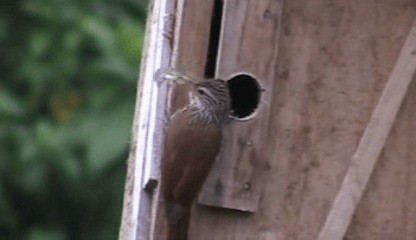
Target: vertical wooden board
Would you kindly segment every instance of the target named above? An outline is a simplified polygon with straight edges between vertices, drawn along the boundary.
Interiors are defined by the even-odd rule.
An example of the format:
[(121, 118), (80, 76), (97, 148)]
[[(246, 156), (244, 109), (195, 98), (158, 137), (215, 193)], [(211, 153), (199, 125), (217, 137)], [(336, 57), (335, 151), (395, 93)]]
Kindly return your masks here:
[(153, 192), (156, 183), (155, 179), (159, 174), (159, 159), (160, 154), (159, 150), (162, 143), (160, 135), (163, 133), (163, 128), (165, 116), (164, 111), (159, 111), (165, 108), (167, 89), (166, 85), (158, 87), (153, 77), (156, 69), (167, 68), (170, 61), (171, 50), (168, 41), (163, 35), (163, 31), (169, 31), (170, 25), (170, 20), (165, 18), (166, 13), (173, 7), (175, 1), (156, 0), (149, 2), (149, 14), (146, 23), (146, 33), (143, 50), (142, 62), (139, 79), (139, 86), (137, 92), (136, 104), (131, 145), (128, 161), (128, 169), (126, 178), (122, 218), (119, 235), (119, 240), (150, 239), (154, 219), (152, 218), (154, 211), (153, 206), (155, 198)]
[[(172, 14), (175, 18), (176, 27), (180, 27), (169, 37), (172, 39), (174, 51), (173, 62), (174, 65), (184, 66), (188, 73), (195, 77), (203, 77), (207, 55), (211, 17), (213, 5), (213, 1), (185, 0), (178, 0), (176, 4), (176, 10)], [(157, 206), (156, 224), (154, 234), (154, 239), (166, 239), (166, 226), (163, 202), (160, 197)], [(172, 113), (184, 106), (188, 100), (188, 88), (180, 86), (172, 91), (171, 108)]]
[[(273, 158), (267, 155), (266, 148), (268, 144), (264, 141), (271, 134), (268, 130), (270, 107), (273, 91), (280, 27), (280, 18), (282, 1), (278, 0), (256, 1), (242, 1), (231, 0), (225, 1), (223, 21), (223, 26), (217, 73), (218, 77), (225, 79), (236, 73), (245, 72), (254, 75), (265, 90), (262, 94), (257, 116), (253, 120), (245, 122), (235, 122), (224, 131), (225, 139), (222, 152), (208, 179), (199, 199), (202, 204), (244, 210), (255, 211), (256, 217), (258, 204), (262, 195), (262, 184), (265, 175), (270, 169), (269, 161)], [(276, 239), (267, 229), (263, 234), (266, 238), (256, 238), (257, 227), (269, 221), (264, 218), (261, 222), (251, 214), (223, 209), (218, 209), (196, 206), (193, 212), (193, 218), (190, 231), (190, 239)], [(219, 177), (222, 185), (223, 193), (219, 195), (214, 191)], [(249, 189), (243, 190), (247, 183), (251, 185)]]
[(205, 205), (252, 212), (257, 209), (261, 190), (261, 173), (266, 165), (264, 153), (265, 139), (267, 132), (267, 122), (270, 112), (270, 100), (272, 95), (274, 66), (280, 29), (279, 22), (281, 11), (281, 0), (257, 1), (249, 1), (228, 0), (224, 1), (224, 9), (222, 31), (217, 67), (217, 77), (227, 79), (238, 73), (247, 73), (253, 75), (263, 89), (256, 117), (252, 120), (241, 122), (234, 122), (225, 128), (222, 149), (200, 195), (199, 202)]
[(416, 199), (416, 178), (415, 174), (416, 168), (416, 152), (415, 148), (416, 140), (416, 132), (415, 109), (414, 104), (416, 100), (416, 78), (414, 78), (395, 124), (395, 126), (386, 144), (382, 155), (361, 201), (345, 239), (378, 239), (382, 240), (395, 239), (411, 240), (416, 239), (416, 206), (413, 201)]
[[(194, 77), (203, 78), (206, 64), (210, 33), (210, 27), (213, 5), (213, 1), (180, 0), (176, 12), (181, 18), (176, 20), (181, 22), (176, 26), (179, 27), (175, 41), (175, 52), (178, 54), (174, 58), (173, 64), (185, 68), (187, 74), (189, 74)], [(175, 89), (172, 94), (171, 104), (173, 113), (182, 107), (187, 104), (189, 88), (186, 86), (180, 86)]]

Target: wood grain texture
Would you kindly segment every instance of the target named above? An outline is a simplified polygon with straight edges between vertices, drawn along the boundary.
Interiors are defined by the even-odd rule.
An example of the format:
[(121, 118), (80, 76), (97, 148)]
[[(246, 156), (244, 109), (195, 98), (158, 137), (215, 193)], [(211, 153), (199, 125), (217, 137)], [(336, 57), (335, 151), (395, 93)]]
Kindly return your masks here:
[(171, 44), (165, 33), (172, 31), (172, 18), (167, 17), (169, 12), (173, 11), (176, 1), (155, 0), (149, 2), (149, 12), (146, 27), (146, 34), (144, 42), (143, 51), (142, 62), (138, 84), (136, 104), (134, 117), (131, 147), (127, 164), (127, 173), (125, 187), (122, 218), (119, 235), (119, 240), (152, 239), (154, 227), (156, 210), (155, 204), (157, 199), (155, 189), (158, 184), (159, 170), (165, 122), (167, 117), (165, 112), (168, 95), (168, 84), (158, 84), (155, 74), (158, 70), (168, 68), (172, 53)]
[[(248, 71), (269, 88), (262, 97), (263, 114), (259, 123), (268, 125), (266, 132), (247, 129), (239, 134), (245, 142), (249, 138), (262, 136), (263, 146), (257, 146), (252, 157), (243, 158), (235, 167), (236, 176), (228, 176), (232, 183), (239, 184), (254, 174), (243, 169), (255, 169), (260, 181), (258, 205), (254, 214), (195, 205), (193, 210), (189, 235), (190, 239), (215, 240), (305, 240), (316, 239), (334, 200), (361, 137), (402, 48), (405, 38), (416, 15), (416, 4), (414, 0), (345, 1), (329, 0), (298, 0), (282, 1), (273, 0), (253, 1), (225, 1), (234, 17), (231, 30), (225, 31), (219, 61), (218, 76), (224, 78), (238, 71)], [(416, 163), (414, 107), (416, 92), (414, 82), (410, 88), (392, 131), (349, 228), (345, 239), (357, 240), (378, 239), (416, 239), (416, 205), (412, 202), (416, 197)], [(196, 64), (189, 69), (197, 76), (202, 76), (205, 64), (206, 52), (195, 49), (208, 39), (211, 5), (210, 1), (184, 0), (187, 8), (183, 15), (189, 28), (182, 29), (179, 39), (178, 62)], [(163, 239), (164, 226), (158, 217), (155, 239)], [(244, 155), (251, 151), (244, 147), (240, 153)], [(262, 160), (251, 165), (250, 158)], [(239, 128), (245, 123), (241, 122), (232, 127)], [(179, 106), (184, 99), (173, 102)], [(237, 190), (240, 186), (226, 186)], [(252, 197), (246, 202), (253, 203)]]
[(407, 37), (396, 64), (383, 91), (379, 101), (375, 107), (373, 114), (365, 130), (355, 153), (352, 158), (351, 163), (330, 211), (323, 227), (318, 237), (319, 240), (342, 240), (344, 237), (363, 192), (367, 185), (368, 181), (387, 139), (405, 95), (416, 70), (416, 21), (411, 28), (409, 35)]
[[(379, 1), (292, 0), (283, 2), (282, 21), (282, 33), (274, 46), (278, 49), (269, 64), (273, 79), (270, 114), (267, 120), (268, 132), (262, 136), (267, 139), (263, 153), (265, 165), (260, 172), (263, 183), (257, 211), (252, 214), (196, 206), (193, 212), (190, 235), (195, 239), (228, 239), (305, 240), (316, 239), (348, 167), (351, 159), (398, 56), (416, 13), (416, 7), (413, 0)], [(398, 133), (393, 133), (396, 143), (383, 153), (380, 165), (376, 169), (346, 237), (352, 240), (377, 239), (399, 239), (406, 234), (405, 239), (415, 239), (415, 231), (410, 227), (416, 225), (416, 206), (410, 202), (414, 194), (414, 163), (414, 130), (410, 113), (403, 113), (398, 119), (402, 125)], [(253, 21), (254, 6), (260, 1), (248, 1), (246, 13), (251, 12), (243, 21)], [(402, 157), (407, 163), (393, 168), (394, 175), (388, 171)], [(251, 53), (256, 56), (257, 51), (266, 51), (262, 43)], [(408, 102), (406, 111), (415, 111)], [(256, 38), (255, 34), (245, 37), (244, 41), (251, 41), (245, 38)], [(394, 197), (397, 193), (406, 195), (398, 199)], [(405, 153), (395, 155), (402, 149), (406, 149)], [(395, 148), (398, 144), (404, 145), (399, 149)], [(409, 102), (415, 98), (407, 96)], [(398, 205), (392, 207), (391, 201)], [(263, 69), (263, 64), (256, 69)], [(243, 4), (242, 0), (235, 4)], [(382, 237), (385, 232), (388, 237)]]
[[(175, 15), (176, 26), (180, 26), (180, 29), (175, 29), (175, 36), (171, 36), (174, 41), (174, 55), (172, 61), (174, 65), (184, 66), (189, 74), (194, 77), (203, 78), (208, 48), (211, 16), (213, 5), (213, 1), (185, 0), (178, 0), (176, 4), (177, 8), (173, 14)], [(168, 230), (164, 211), (164, 202), (159, 198), (157, 205), (156, 224), (153, 239), (158, 240), (162, 240), (166, 239), (167, 231)], [(171, 106), (170, 110), (172, 114), (187, 104), (189, 91), (186, 87), (180, 86), (172, 90)]]
[[(185, 67), (186, 73), (193, 77), (199, 78), (203, 78), (204, 74), (208, 51), (211, 18), (213, 6), (213, 1), (184, 0), (180, 0), (180, 4), (177, 6), (183, 9), (177, 9), (177, 12), (181, 12), (181, 19), (177, 19), (176, 21), (180, 21), (180, 29), (177, 29), (176, 41), (174, 44), (175, 51), (177, 55), (173, 61), (174, 66)], [(177, 87), (172, 94), (171, 105), (172, 107), (171, 112), (173, 113), (187, 104), (188, 100), (188, 94), (189, 90), (186, 85)]]
[(268, 120), (270, 112), (270, 101), (273, 94), (274, 76), (274, 65), (277, 54), (278, 41), (280, 30), (281, 1), (249, 1), (227, 0), (224, 5), (223, 25), (217, 67), (217, 74), (219, 78), (226, 79), (237, 73), (245, 72), (254, 76), (264, 90), (261, 97), (257, 114), (254, 119), (242, 122), (234, 122), (224, 129), (224, 139), (221, 151), (208, 179), (205, 184), (199, 199), (199, 203), (210, 206), (253, 212), (257, 209), (261, 193), (262, 181), (261, 177), (263, 170), (268, 166), (264, 155), (265, 142), (268, 131)]
[(363, 239), (374, 239), (387, 240), (391, 239), (412, 240), (416, 238), (416, 229), (414, 228), (416, 221), (416, 209), (414, 206), (414, 200), (416, 197), (416, 178), (415, 174), (416, 168), (416, 152), (414, 149), (416, 142), (416, 126), (414, 106), (416, 99), (416, 78), (414, 78), (411, 84), (407, 95), (399, 112), (398, 117), (372, 175), (366, 190), (358, 206), (345, 238), (346, 240)]

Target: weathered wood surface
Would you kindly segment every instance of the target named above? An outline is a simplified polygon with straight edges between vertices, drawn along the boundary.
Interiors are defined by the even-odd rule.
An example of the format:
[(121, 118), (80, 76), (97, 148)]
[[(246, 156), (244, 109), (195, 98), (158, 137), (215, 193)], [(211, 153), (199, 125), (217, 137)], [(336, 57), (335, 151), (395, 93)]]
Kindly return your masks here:
[[(173, 67), (184, 67), (188, 75), (189, 73), (192, 77), (203, 78), (206, 64), (208, 47), (209, 43), (211, 17), (213, 5), (213, 1), (183, 0), (179, 0), (176, 12), (178, 15), (176, 16), (177, 26), (175, 40), (175, 55), (173, 61)], [(171, 111), (173, 113), (188, 103), (188, 91), (187, 86), (180, 85), (172, 94)]]
[(220, 207), (244, 211), (253, 212), (257, 210), (261, 193), (262, 181), (261, 174), (268, 164), (264, 155), (268, 131), (268, 122), (270, 111), (270, 103), (273, 93), (275, 62), (277, 56), (278, 40), (280, 31), (281, 1), (248, 1), (226, 0), (224, 6), (224, 12), (222, 28), (222, 36), (219, 50), (217, 68), (217, 77), (224, 79), (228, 79), (237, 73), (246, 72), (253, 75), (264, 90), (261, 94), (261, 98), (256, 117), (252, 120), (232, 123), (224, 129), (224, 138), (221, 151), (208, 179), (205, 184), (200, 196), (199, 202), (209, 206)]
[[(176, 28), (171, 37), (173, 41), (174, 55), (172, 61), (173, 67), (180, 66), (184, 66), (188, 72), (194, 77), (198, 77), (203, 78), (207, 56), (210, 28), (211, 15), (213, 6), (213, 1), (188, 0), (177, 0), (176, 11), (172, 13), (175, 20)], [(162, 240), (166, 239), (167, 229), (164, 213), (164, 204), (161, 198), (159, 198), (157, 209), (155, 230), (154, 233), (154, 240)], [(177, 110), (183, 107), (188, 101), (188, 88), (181, 86), (174, 89), (172, 93), (170, 113), (172, 114)]]
[[(225, 0), (226, 5), (242, 10), (234, 18), (233, 28), (225, 41), (230, 41), (225, 49), (223, 44), (219, 61), (218, 76), (226, 78), (231, 74), (241, 71), (252, 72), (261, 82), (266, 81), (268, 88), (262, 100), (269, 99), (260, 108), (270, 105), (270, 112), (260, 121), (268, 126), (266, 133), (248, 132), (256, 138), (260, 135), (265, 140), (256, 153), (261, 159), (259, 168), (254, 168), (247, 159), (237, 166), (236, 173), (244, 169), (255, 169), (260, 181), (258, 208), (253, 215), (222, 209), (214, 209), (196, 205), (192, 213), (190, 239), (206, 240), (217, 239), (305, 240), (316, 239), (342, 182), (351, 159), (403, 45), (405, 38), (416, 15), (416, 0), (347, 1), (325, 0), (298, 0), (282, 1), (275, 0), (253, 1)], [(356, 240), (367, 239), (416, 239), (416, 205), (412, 202), (416, 197), (416, 147), (416, 122), (414, 118), (416, 92), (414, 82), (410, 88), (395, 124), (350, 226), (346, 239)], [(183, 24), (179, 37), (177, 62), (186, 65), (194, 75), (202, 77), (205, 64), (209, 27), (212, 1), (183, 0), (184, 5), (190, 9), (183, 12)], [(163, 224), (157, 221), (156, 239), (163, 239)], [(184, 103), (184, 97), (179, 97), (174, 100), (174, 107)], [(244, 173), (235, 179), (244, 176), (253, 176), (253, 172)], [(247, 132), (242, 132), (243, 140)], [(279, 26), (278, 17), (282, 22)]]
[[(283, 2), (281, 38), (275, 40), (279, 49), (275, 57), (268, 64), (275, 80), (271, 90), (271, 114), (267, 120), (269, 127), (263, 154), (265, 165), (258, 173), (264, 182), (258, 208), (254, 214), (250, 214), (199, 207), (194, 209), (190, 235), (195, 239), (281, 239), (286, 240), (297, 239), (308, 240), (316, 238), (334, 199), (355, 150), (398, 56), (416, 13), (415, 1), (404, 0), (396, 1), (364, 1), (292, 0)], [(411, 201), (415, 196), (415, 180), (412, 173), (416, 170), (412, 160), (416, 159), (414, 146), (415, 123), (412, 119), (414, 97), (408, 94), (406, 107), (399, 115), (398, 122), (404, 124), (395, 127), (387, 145), (394, 144), (385, 149), (364, 196), (348, 233), (348, 239), (415, 239), (416, 207)], [(276, 1), (248, 1), (250, 15), (246, 17), (244, 26), (249, 28), (249, 21), (259, 21), (260, 16), (255, 14), (257, 4), (276, 4)], [(256, 56), (260, 50), (267, 57), (273, 51), (264, 48), (264, 42), (259, 42), (257, 48), (250, 53)], [(257, 35), (244, 37), (243, 42), (249, 41)], [(268, 36), (269, 32), (260, 32), (256, 34)], [(256, 68), (262, 70), (264, 64)]]
[(159, 0), (149, 1), (149, 15), (148, 15), (143, 55), (138, 87), (131, 145), (128, 161), (128, 166), (125, 187), (122, 218), (119, 235), (119, 240), (152, 239), (155, 220), (154, 215), (156, 210), (155, 206), (156, 198), (154, 193), (159, 175), (159, 166), (161, 151), (163, 144), (163, 138), (166, 115), (165, 111), (168, 93), (168, 85), (164, 84), (159, 84), (154, 77), (157, 70), (167, 68), (170, 62), (171, 48), (169, 40), (164, 33), (171, 31), (172, 25), (171, 19), (167, 17), (167, 13), (173, 11), (174, 1)]
[(343, 240), (357, 206), (367, 185), (369, 179), (372, 173), (394, 123), (398, 112), (413, 77), (416, 71), (416, 21), (412, 27), (407, 37), (396, 64), (382, 93), (379, 101), (374, 110), (371, 118), (364, 132), (356, 151), (352, 157), (351, 162), (344, 179), (323, 227), (318, 238), (320, 240)]
[(372, 175), (366, 190), (358, 206), (345, 238), (346, 240), (377, 239), (385, 240), (396, 239), (412, 240), (416, 238), (416, 208), (414, 202), (416, 198), (416, 177), (414, 173), (416, 170), (416, 150), (415, 152), (416, 140), (415, 102), (416, 100), (416, 77), (411, 84), (393, 129)]

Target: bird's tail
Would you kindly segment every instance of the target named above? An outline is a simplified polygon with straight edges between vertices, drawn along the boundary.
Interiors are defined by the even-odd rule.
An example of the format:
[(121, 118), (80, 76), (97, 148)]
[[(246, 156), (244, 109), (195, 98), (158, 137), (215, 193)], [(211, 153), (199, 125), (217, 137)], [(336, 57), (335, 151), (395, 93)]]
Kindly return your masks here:
[(168, 235), (168, 236), (167, 240), (187, 240), (188, 228), (190, 216), (190, 211), (186, 211), (185, 215), (178, 220), (175, 224), (169, 224)]

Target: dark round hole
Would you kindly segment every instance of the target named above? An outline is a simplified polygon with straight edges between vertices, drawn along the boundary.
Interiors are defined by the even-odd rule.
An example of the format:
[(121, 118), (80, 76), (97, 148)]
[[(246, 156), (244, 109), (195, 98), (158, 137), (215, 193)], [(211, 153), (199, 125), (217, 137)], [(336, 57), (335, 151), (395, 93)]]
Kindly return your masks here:
[(238, 74), (227, 81), (230, 92), (231, 100), (232, 116), (238, 119), (242, 119), (248, 117), (255, 112), (258, 106), (260, 99), (260, 94), (261, 90), (259, 85), (256, 79), (249, 75), (245, 74)]

